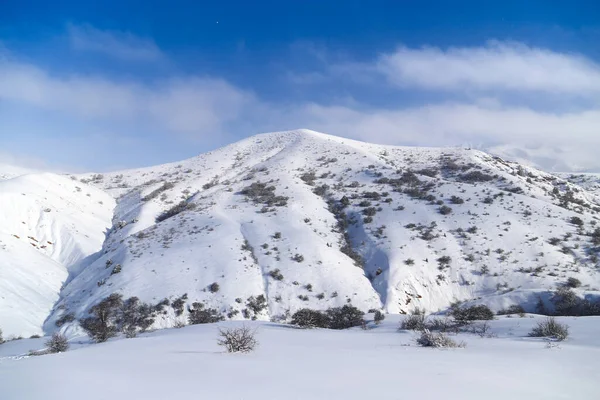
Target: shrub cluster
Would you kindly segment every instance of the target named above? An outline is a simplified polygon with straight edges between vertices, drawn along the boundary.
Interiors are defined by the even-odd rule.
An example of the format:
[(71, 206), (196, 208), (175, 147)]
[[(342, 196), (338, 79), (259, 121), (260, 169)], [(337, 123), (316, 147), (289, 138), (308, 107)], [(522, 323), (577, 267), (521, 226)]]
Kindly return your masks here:
[(292, 324), (305, 328), (326, 328), (340, 330), (363, 325), (364, 321), (364, 312), (353, 306), (348, 304), (341, 307), (330, 308), (325, 311), (312, 310), (306, 308), (298, 311), (292, 315)]
[(200, 302), (193, 302), (192, 307), (188, 307), (188, 322), (190, 325), (212, 323), (219, 322), (225, 319), (216, 309), (210, 308), (205, 308), (204, 304)]
[(467, 323), (472, 321), (481, 320), (494, 320), (494, 314), (492, 310), (488, 307), (484, 305), (476, 305), (474, 306), (461, 308), (458, 306), (452, 307), (450, 314), (457, 322), (462, 323)]
[(250, 199), (253, 203), (258, 204), (263, 204), (267, 206), (278, 206), (278, 207), (287, 205), (288, 197), (280, 196), (275, 195), (275, 186), (271, 185), (258, 181), (246, 187), (241, 190), (240, 193)]
[(553, 294), (550, 301), (554, 304), (555, 310), (555, 315), (564, 316), (587, 316), (600, 315), (600, 300), (584, 299), (579, 298), (571, 288), (567, 286), (564, 286), (557, 289)]
[(141, 302), (137, 297), (131, 297), (123, 301), (121, 294), (113, 293), (88, 310), (89, 317), (79, 320), (79, 324), (94, 341), (99, 342), (103, 342), (116, 335), (120, 332), (124, 332), (127, 337), (135, 337), (138, 332), (144, 332), (154, 323), (155, 315), (161, 308)]
[(169, 209), (165, 211), (156, 218), (156, 222), (158, 223), (170, 218), (183, 212), (189, 210), (194, 210), (197, 204), (185, 201), (181, 201), (181, 202), (175, 205)]

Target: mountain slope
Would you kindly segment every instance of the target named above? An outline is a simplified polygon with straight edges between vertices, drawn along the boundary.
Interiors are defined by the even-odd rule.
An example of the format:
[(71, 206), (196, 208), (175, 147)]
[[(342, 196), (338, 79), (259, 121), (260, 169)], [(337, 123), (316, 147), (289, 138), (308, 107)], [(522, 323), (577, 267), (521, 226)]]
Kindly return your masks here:
[[(45, 327), (50, 331), (56, 320), (67, 315), (82, 317), (92, 305), (114, 292), (155, 304), (166, 298), (190, 305), (198, 301), (230, 318), (284, 319), (300, 307), (325, 308), (351, 303), (365, 310), (381, 308), (390, 313), (406, 313), (419, 306), (430, 311), (444, 310), (455, 300), (484, 302), (496, 309), (519, 303), (532, 312), (540, 296), (547, 303), (547, 293), (573, 276), (582, 282), (578, 294), (598, 295), (599, 282), (594, 233), (600, 209), (596, 196), (568, 180), (473, 150), (446, 148), (416, 148), (373, 145), (305, 130), (258, 135), (179, 163), (106, 174), (89, 174), (73, 177), (110, 194), (117, 200), (111, 226), (98, 257), (88, 260), (70, 277)], [(155, 326), (171, 326), (186, 317), (167, 306)]]
[(70, 274), (77, 269), (86, 258), (100, 249), (104, 239), (104, 231), (110, 224), (114, 200), (104, 192), (64, 177), (52, 174), (32, 174), (0, 182), (0, 315), (1, 327), (6, 336), (39, 334), (43, 323), (58, 299), (61, 287)]

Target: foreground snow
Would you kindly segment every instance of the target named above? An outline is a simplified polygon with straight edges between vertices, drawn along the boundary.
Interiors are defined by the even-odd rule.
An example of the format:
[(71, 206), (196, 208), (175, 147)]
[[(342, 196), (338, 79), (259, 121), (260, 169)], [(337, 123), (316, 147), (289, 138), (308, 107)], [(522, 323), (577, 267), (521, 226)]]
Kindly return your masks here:
[(246, 322), (256, 328), (260, 347), (252, 354), (226, 354), (216, 345), (217, 327), (239, 326), (239, 321), (158, 331), (133, 339), (119, 339), (102, 344), (73, 343), (70, 351), (62, 354), (23, 358), (18, 356), (30, 349), (43, 347), (43, 339), (13, 341), (0, 346), (0, 396), (3, 400), (24, 399), (113, 399), (177, 399), (198, 398), (221, 399), (393, 399), (408, 398), (431, 399), (591, 399), (597, 396), (599, 378), (600, 340), (598, 336), (600, 317), (558, 318), (570, 326), (571, 336), (557, 347), (547, 348), (544, 340), (526, 336), (541, 316), (505, 318), (490, 322), (496, 338), (483, 338), (470, 334), (460, 334), (456, 339), (468, 343), (465, 349), (439, 350), (415, 346), (415, 333), (396, 330), (400, 317), (395, 316), (369, 331), (355, 329), (346, 331), (306, 330), (265, 322)]

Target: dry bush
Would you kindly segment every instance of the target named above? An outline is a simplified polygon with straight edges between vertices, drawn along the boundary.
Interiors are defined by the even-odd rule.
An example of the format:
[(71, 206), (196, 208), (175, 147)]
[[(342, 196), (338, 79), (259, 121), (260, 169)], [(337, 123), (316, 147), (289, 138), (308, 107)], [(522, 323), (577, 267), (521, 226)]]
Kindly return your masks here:
[(569, 334), (568, 329), (569, 329), (568, 325), (557, 322), (554, 317), (550, 317), (538, 323), (537, 326), (533, 328), (529, 335), (531, 337), (545, 337), (552, 338), (558, 341), (565, 340)]
[(255, 331), (247, 327), (243, 326), (239, 328), (223, 329), (219, 329), (219, 333), (220, 339), (217, 340), (218, 345), (225, 347), (228, 353), (241, 352), (251, 352), (258, 346), (258, 342), (255, 337)]

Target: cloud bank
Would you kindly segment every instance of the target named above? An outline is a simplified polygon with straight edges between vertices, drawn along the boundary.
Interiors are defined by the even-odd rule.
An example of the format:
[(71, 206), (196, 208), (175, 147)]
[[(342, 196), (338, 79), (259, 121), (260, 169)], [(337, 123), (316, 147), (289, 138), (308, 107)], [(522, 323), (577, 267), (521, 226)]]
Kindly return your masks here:
[[(57, 76), (33, 64), (16, 61), (0, 60), (0, 100), (25, 107), (34, 115), (36, 110), (50, 111), (91, 124), (101, 123), (116, 132), (124, 131), (137, 122), (150, 125), (162, 132), (165, 140), (171, 135), (200, 141), (219, 136), (237, 138), (261, 132), (303, 127), (361, 140), (400, 145), (452, 146), (461, 145), (500, 149), (505, 155), (526, 154), (546, 168), (600, 170), (595, 151), (600, 142), (600, 65), (580, 55), (561, 53), (510, 42), (491, 42), (482, 46), (444, 49), (432, 47), (410, 48), (401, 46), (368, 62), (331, 63), (307, 74), (319, 81), (334, 79), (384, 87), (389, 90), (443, 93), (446, 98), (397, 107), (393, 104), (375, 105), (358, 95), (345, 102), (272, 102), (260, 97), (260, 90), (243, 89), (217, 77), (187, 75), (173, 76), (147, 82), (131, 79), (123, 81), (104, 76), (80, 75)], [(165, 56), (152, 41), (136, 38), (129, 34), (101, 31), (86, 25), (68, 27), (69, 37), (74, 48), (81, 51), (93, 51), (133, 61), (158, 59)], [(565, 95), (586, 100), (561, 108), (546, 109), (543, 105), (549, 98), (563, 99)], [(290, 85), (306, 85), (301, 74), (289, 69)]]

